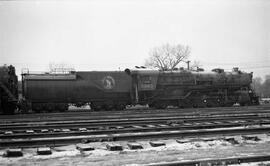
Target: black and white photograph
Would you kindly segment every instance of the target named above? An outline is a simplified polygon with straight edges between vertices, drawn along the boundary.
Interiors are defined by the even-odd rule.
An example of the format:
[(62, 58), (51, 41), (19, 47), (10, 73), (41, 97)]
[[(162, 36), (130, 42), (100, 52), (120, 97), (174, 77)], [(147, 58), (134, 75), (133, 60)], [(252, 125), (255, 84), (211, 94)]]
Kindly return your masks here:
[(0, 166), (13, 165), (26, 166), (138, 166), (270, 166), (270, 0), (264, 0), (0, 0)]

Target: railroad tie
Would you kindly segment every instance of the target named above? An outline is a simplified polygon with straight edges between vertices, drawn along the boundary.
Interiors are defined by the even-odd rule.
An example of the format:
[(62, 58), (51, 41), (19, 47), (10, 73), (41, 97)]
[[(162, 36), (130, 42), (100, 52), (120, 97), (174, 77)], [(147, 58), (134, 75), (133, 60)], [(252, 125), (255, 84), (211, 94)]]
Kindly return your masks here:
[(164, 142), (158, 141), (150, 141), (149, 144), (153, 147), (165, 146), (166, 144)]
[(37, 154), (40, 155), (51, 155), (52, 153), (51, 148), (49, 147), (40, 147), (42, 148), (37, 148)]
[(19, 157), (23, 156), (23, 153), (21, 148), (13, 148), (15, 149), (10, 149), (6, 150), (6, 151), (3, 156), (6, 157)]
[(122, 151), (123, 149), (123, 148), (120, 144), (112, 143), (108, 143), (106, 146), (108, 150), (113, 151)]
[(87, 144), (78, 144), (76, 145), (76, 149), (77, 149), (81, 151), (91, 151), (95, 149), (95, 148)]
[(131, 143), (127, 143), (128, 147), (132, 150), (139, 149), (143, 149), (142, 145), (138, 143), (134, 142), (129, 142)]

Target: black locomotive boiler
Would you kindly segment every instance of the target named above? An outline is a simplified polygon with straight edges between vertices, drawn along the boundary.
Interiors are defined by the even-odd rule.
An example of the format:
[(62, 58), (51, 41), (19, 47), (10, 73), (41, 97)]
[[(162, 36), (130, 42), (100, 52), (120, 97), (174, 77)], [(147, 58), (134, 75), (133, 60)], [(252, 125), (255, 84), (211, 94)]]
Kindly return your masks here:
[(126, 71), (132, 78), (132, 90), (131, 88), (132, 100), (136, 103), (147, 104), (151, 107), (160, 108), (165, 108), (170, 105), (180, 107), (210, 107), (231, 106), (236, 103), (242, 105), (255, 105), (259, 104), (258, 98), (251, 87), (252, 79), (252, 73), (245, 73), (238, 70), (238, 68), (234, 68), (232, 72), (226, 72), (222, 69), (214, 69), (210, 72), (195, 72), (186, 70), (168, 71), (142, 70), (134, 70), (134, 71), (127, 69)]

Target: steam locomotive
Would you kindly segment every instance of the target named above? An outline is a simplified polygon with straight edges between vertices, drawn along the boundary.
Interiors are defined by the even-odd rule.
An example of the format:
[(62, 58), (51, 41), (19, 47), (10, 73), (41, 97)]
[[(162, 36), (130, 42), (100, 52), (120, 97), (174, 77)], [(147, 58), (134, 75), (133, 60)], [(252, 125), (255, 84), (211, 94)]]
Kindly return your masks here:
[[(184, 108), (189, 107), (210, 107), (231, 106), (236, 103), (243, 105), (259, 105), (258, 97), (251, 87), (252, 79), (252, 73), (241, 72), (238, 68), (234, 68), (232, 72), (226, 72), (222, 69), (214, 69), (210, 72), (204, 72), (185, 70), (164, 71), (140, 69), (133, 70), (127, 69), (124, 71), (82, 71), (57, 74), (46, 73), (40, 74), (36, 74), (26, 73), (22, 74), (22, 97), (17, 104), (19, 108), (27, 112), (31, 110), (35, 112), (46, 111), (50, 112), (54, 110), (65, 111), (70, 104), (81, 106), (87, 104), (94, 110), (121, 110), (125, 109), (127, 105), (131, 105), (140, 104), (144, 105), (148, 104), (150, 107), (160, 109), (168, 106), (172, 106)], [(14, 106), (10, 107), (9, 103), (15, 103), (18, 99), (16, 81), (13, 73), (11, 81), (6, 77), (1, 77), (1, 85), (7, 80), (6, 82), (12, 95), (7, 95), (11, 93), (5, 92), (3, 96), (8, 96), (9, 100), (2, 96), (2, 91), (6, 89), (1, 86), (1, 105), (5, 113), (13, 113)]]

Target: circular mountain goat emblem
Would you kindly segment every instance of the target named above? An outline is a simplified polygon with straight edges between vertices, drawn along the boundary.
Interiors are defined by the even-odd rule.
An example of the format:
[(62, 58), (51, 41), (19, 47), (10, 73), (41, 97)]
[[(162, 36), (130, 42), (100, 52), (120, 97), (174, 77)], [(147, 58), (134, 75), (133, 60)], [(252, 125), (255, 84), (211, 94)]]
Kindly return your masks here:
[(109, 76), (107, 76), (103, 78), (102, 83), (103, 83), (103, 87), (106, 89), (112, 89), (115, 85), (115, 79), (114, 81), (113, 77)]

